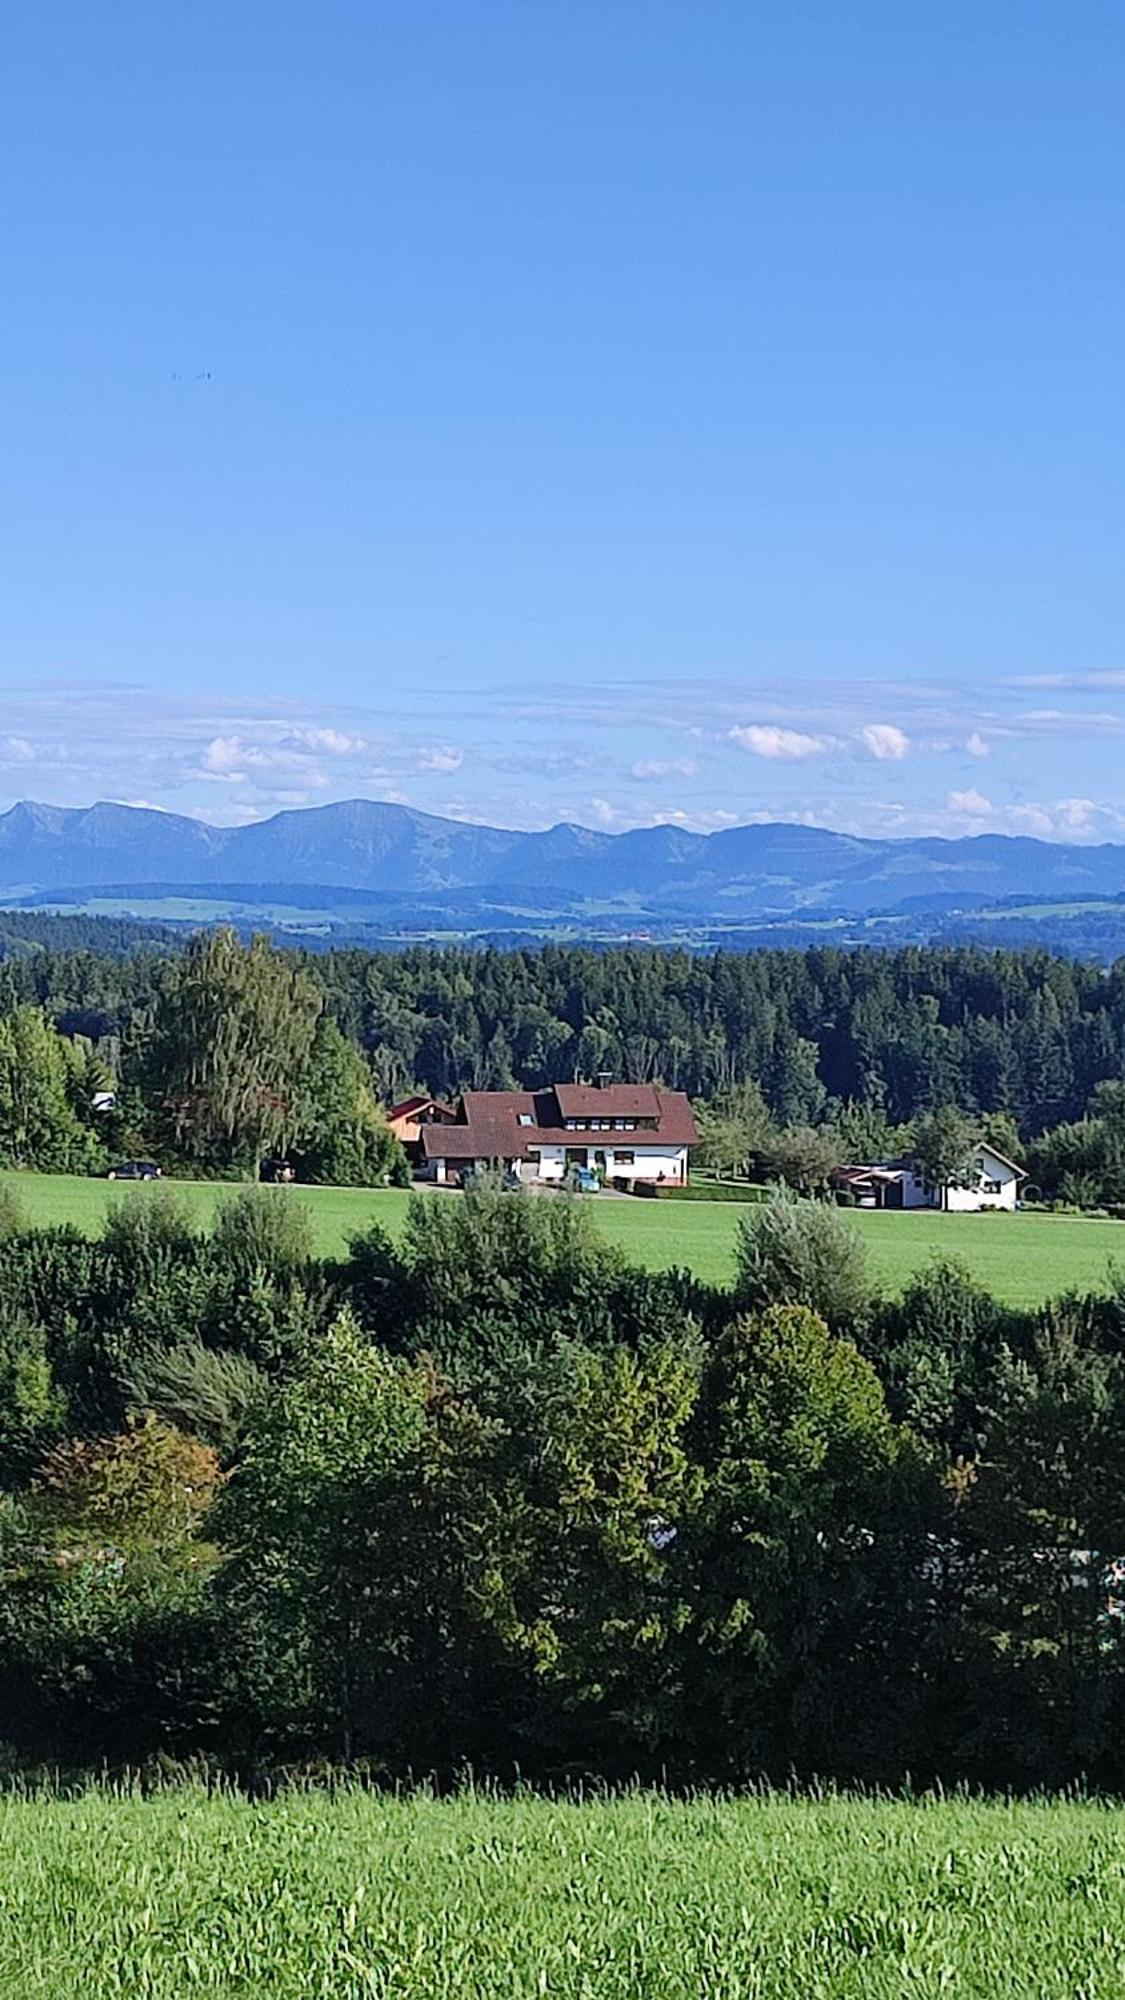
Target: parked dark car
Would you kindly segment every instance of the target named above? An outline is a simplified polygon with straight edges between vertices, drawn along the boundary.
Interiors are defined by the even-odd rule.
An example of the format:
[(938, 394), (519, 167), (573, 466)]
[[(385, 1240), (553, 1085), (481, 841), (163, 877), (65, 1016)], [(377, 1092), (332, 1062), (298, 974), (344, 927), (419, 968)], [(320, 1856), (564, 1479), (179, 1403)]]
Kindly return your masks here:
[(117, 1163), (107, 1169), (105, 1177), (110, 1180), (133, 1180), (152, 1181), (161, 1177), (161, 1168), (155, 1163), (148, 1161), (127, 1161)]

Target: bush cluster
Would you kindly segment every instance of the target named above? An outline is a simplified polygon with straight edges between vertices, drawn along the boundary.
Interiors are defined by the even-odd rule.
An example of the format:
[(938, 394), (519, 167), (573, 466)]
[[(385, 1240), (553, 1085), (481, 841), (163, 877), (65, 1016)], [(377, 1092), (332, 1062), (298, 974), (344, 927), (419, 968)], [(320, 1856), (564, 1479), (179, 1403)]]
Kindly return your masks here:
[(599, 1237), (582, 1202), (503, 1195), (484, 1185), (456, 1201), (416, 1196), (400, 1242), (372, 1227), (336, 1264), (316, 1262), (292, 1191), (244, 1189), (201, 1235), (169, 1189), (121, 1205), (97, 1242), (0, 1217), (0, 1730), (10, 1762), (136, 1764), (151, 1756), (212, 1759), (233, 1769), (324, 1757), (394, 1774), (476, 1770), (554, 1779), (658, 1772), (685, 1783), (810, 1774), (885, 1783), (934, 1778), (1020, 1785), (1124, 1781), (1125, 1291), (1060, 1300), (1033, 1314), (1003, 1309), (953, 1265), (933, 1267), (894, 1302), (875, 1296), (845, 1216), (821, 1204), (786, 1202), (746, 1211), (733, 1288), (635, 1270)]

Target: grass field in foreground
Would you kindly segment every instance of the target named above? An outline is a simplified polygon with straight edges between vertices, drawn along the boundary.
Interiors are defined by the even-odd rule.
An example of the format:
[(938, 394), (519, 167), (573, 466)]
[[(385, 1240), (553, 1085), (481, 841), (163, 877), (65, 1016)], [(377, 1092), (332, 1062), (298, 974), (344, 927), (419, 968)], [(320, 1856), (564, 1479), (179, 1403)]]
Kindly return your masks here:
[[(992, 1292), (1014, 1304), (1033, 1304), (1070, 1288), (1103, 1289), (1112, 1260), (1125, 1265), (1125, 1224), (1100, 1219), (1039, 1214), (945, 1215), (930, 1212), (882, 1213), (855, 1210), (846, 1216), (866, 1242), (872, 1274), (883, 1289), (897, 1292), (912, 1273), (940, 1253), (960, 1259)], [(587, 1198), (599, 1227), (636, 1261), (651, 1268), (684, 1265), (705, 1279), (725, 1282), (731, 1277), (737, 1225), (744, 1210), (739, 1204), (665, 1201), (594, 1195)], [(110, 1200), (143, 1198), (145, 1190), (139, 1185), (73, 1177), (16, 1173), (0, 1176), (16, 1188), (30, 1220), (39, 1224), (69, 1222), (89, 1233), (97, 1233)], [(313, 1219), (317, 1249), (326, 1256), (342, 1252), (349, 1237), (374, 1219), (393, 1232), (401, 1226), (408, 1198), (406, 1192), (326, 1188), (289, 1189), (286, 1196), (307, 1204)], [(204, 1223), (225, 1189), (211, 1183), (179, 1182)], [(458, 1194), (429, 1191), (425, 1198), (456, 1201)]]
[(1116, 2000), (1125, 1990), (1125, 1813), (1089, 1804), (755, 1800), (675, 1802), (643, 1792), (591, 1803), (292, 1795), (264, 1805), (187, 1793), (142, 1800), (92, 1793), (72, 1801), (0, 1800), (0, 1993), (21, 2000), (152, 1999), (208, 1994), (394, 2000), (850, 2000), (939, 2000)]

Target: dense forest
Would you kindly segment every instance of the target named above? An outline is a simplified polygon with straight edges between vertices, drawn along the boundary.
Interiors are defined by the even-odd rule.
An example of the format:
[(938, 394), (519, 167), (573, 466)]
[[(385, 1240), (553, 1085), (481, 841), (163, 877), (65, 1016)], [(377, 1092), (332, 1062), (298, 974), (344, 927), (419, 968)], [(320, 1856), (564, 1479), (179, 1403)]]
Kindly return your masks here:
[[(1029, 1167), (1026, 1193), (1085, 1207), (1125, 1205), (1125, 960), (1106, 970), (1040, 954), (944, 949), (779, 952), (704, 956), (639, 948), (612, 950), (333, 952), (312, 956), (218, 929), (160, 949), (123, 936), (118, 954), (32, 944), (0, 965), (0, 1164), (96, 1171), (118, 1154), (152, 1156), (175, 1173), (254, 1176), (264, 1155), (285, 1153), (303, 1179), (370, 1184), (407, 1174), (379, 1110), (418, 1086), (453, 1099), (463, 1088), (531, 1087), (600, 1071), (686, 1090), (696, 1101), (707, 1165), (812, 1189), (827, 1185), (835, 1162), (909, 1152), (952, 1167), (982, 1132)], [(91, 1108), (110, 1089), (113, 1113)]]
[[(895, 952), (816, 950), (700, 955), (635, 947), (607, 950), (548, 946), (537, 950), (286, 953), (324, 995), (327, 1013), (369, 1059), (377, 1093), (387, 1102), (417, 1084), (450, 1097), (466, 1087), (531, 1086), (609, 1068), (623, 1078), (656, 1078), (704, 1099), (734, 1084), (755, 1081), (782, 1123), (817, 1122), (833, 1103), (878, 1107), (896, 1124), (944, 1103), (1011, 1114), (1025, 1136), (1083, 1112), (1097, 1083), (1125, 1076), (1125, 960), (1107, 969), (1031, 952), (918, 947)], [(137, 942), (122, 952), (52, 948), (50, 926), (70, 919), (39, 919), (42, 940), (0, 963), (0, 1015), (25, 1001), (45, 1008), (65, 1032), (115, 1046), (153, 1009), (172, 978), (182, 950)]]
[(955, 1268), (935, 1267), (892, 1302), (872, 1292), (857, 1239), (836, 1207), (789, 1200), (747, 1211), (732, 1290), (633, 1269), (601, 1239), (581, 1201), (477, 1190), (457, 1200), (416, 1195), (401, 1243), (370, 1229), (336, 1265), (314, 1262), (299, 1194), (251, 1186), (228, 1198), (207, 1237), (170, 1187), (121, 1203), (99, 1241), (25, 1226), (9, 1195), (0, 1202), (0, 1745), (9, 1768), (114, 1766), (232, 1774), (260, 1786), (280, 1767), (353, 1763), (378, 1778), (479, 1773), (557, 1782), (645, 1774), (679, 1784), (813, 1776), (876, 1782), (1125, 1785), (1125, 1461), (1125, 1299), (1118, 1288), (1021, 1314), (1002, 1308)]

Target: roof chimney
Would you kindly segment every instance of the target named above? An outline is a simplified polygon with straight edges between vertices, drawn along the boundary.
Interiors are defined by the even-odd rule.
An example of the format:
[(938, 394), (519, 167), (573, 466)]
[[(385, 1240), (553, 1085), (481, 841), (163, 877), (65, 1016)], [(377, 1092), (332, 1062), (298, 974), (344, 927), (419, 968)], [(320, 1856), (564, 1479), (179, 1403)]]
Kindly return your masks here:
[(603, 1070), (596, 1073), (596, 1087), (600, 1090), (608, 1089), (611, 1085), (613, 1079), (611, 1071)]

